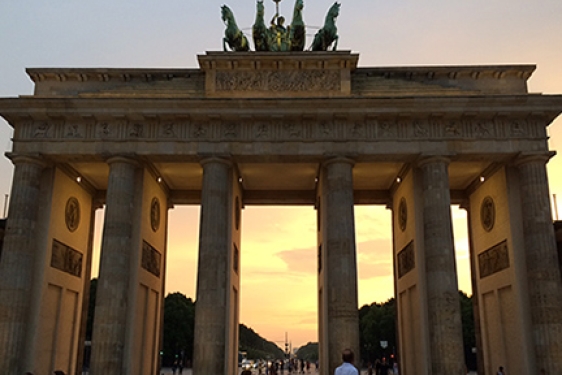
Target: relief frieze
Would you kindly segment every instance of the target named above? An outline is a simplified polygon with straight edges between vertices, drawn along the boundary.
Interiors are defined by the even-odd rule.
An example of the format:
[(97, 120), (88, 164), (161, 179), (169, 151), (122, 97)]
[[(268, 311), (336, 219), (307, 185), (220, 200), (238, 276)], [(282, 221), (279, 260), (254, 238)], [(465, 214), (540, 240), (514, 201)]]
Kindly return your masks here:
[(228, 140), (231, 139), (235, 139), (239, 138), (239, 133), (241, 129), (240, 125), (236, 123), (227, 123), (222, 125), (222, 134), (223, 138)]
[(136, 138), (144, 138), (144, 135), (146, 131), (145, 128), (147, 128), (146, 124), (135, 122), (134, 123), (130, 123), (128, 127), (129, 131), (128, 132), (129, 137)]
[(52, 267), (66, 273), (80, 278), (82, 272), (83, 254), (76, 250), (68, 246), (57, 240), (53, 239), (52, 250), (51, 263), (51, 267)]
[(538, 120), (514, 119), (491, 120), (473, 119), (425, 119), (421, 118), (401, 119), (386, 118), (346, 119), (302, 119), (297, 118), (256, 120), (251, 118), (238, 121), (217, 119), (207, 120), (199, 120), (190, 122), (169, 120), (164, 122), (143, 122), (101, 121), (94, 123), (80, 122), (76, 121), (58, 124), (47, 122), (32, 122), (16, 127), (15, 139), (28, 139), (38, 142), (56, 139), (67, 140), (103, 140), (126, 139), (131, 141), (153, 139), (167, 139), (181, 141), (263, 141), (334, 140), (338, 141), (355, 140), (375, 141), (396, 140), (412, 141), (425, 140), (473, 140), (546, 139), (546, 131), (543, 124)]
[(264, 140), (273, 138), (273, 134), (271, 130), (272, 128), (269, 124), (265, 123), (256, 123), (253, 130), (253, 135), (254, 139), (259, 140)]
[(512, 137), (526, 137), (528, 132), (527, 126), (528, 125), (520, 121), (515, 120), (510, 123), (510, 132)]
[(398, 132), (398, 123), (395, 121), (383, 121), (379, 122), (377, 127), (378, 129), (377, 134), (378, 138), (386, 139), (391, 138), (397, 138)]
[(84, 138), (86, 125), (85, 124), (75, 123), (66, 123), (63, 137), (66, 138)]
[(160, 137), (165, 138), (178, 138), (178, 131), (176, 128), (180, 126), (172, 122), (168, 122), (160, 124), (159, 129), (159, 133)]
[(34, 125), (34, 130), (32, 134), (32, 137), (41, 139), (42, 138), (52, 138), (53, 134), (53, 130), (54, 126), (51, 124), (44, 122), (43, 123), (39, 123)]
[(477, 138), (487, 138), (494, 137), (495, 135), (494, 129), (495, 129), (494, 123), (485, 121), (478, 120), (472, 123), (472, 135)]
[[(349, 128), (347, 133), (349, 138), (353, 138), (358, 139), (366, 138), (366, 126), (364, 123), (358, 122), (354, 122)], [(345, 123), (343, 126), (346, 127)]]
[(414, 120), (413, 123), (414, 136), (417, 138), (425, 138), (429, 137), (430, 134), (429, 125), (427, 122), (425, 122), (418, 120)]
[(339, 70), (301, 70), (297, 71), (216, 71), (215, 91), (265, 91), (282, 92), (295, 91), (299, 92), (308, 91), (341, 91), (341, 74)]
[(415, 259), (414, 242), (412, 241), (407, 245), (398, 253), (397, 257), (398, 265), (397, 270), (398, 274), (398, 278), (401, 278), (415, 268)]
[(492, 275), (506, 269), (510, 267), (509, 253), (508, 252), (507, 241), (503, 241), (480, 254), (478, 256), (479, 273), (481, 279)]
[(117, 130), (118, 126), (116, 123), (102, 122), (101, 122), (96, 124), (95, 128), (96, 128), (95, 132), (97, 138), (113, 138), (117, 136)]
[(291, 123), (287, 123), (282, 125), (282, 127), (284, 138), (293, 139), (297, 139), (302, 138), (303, 134), (302, 124)]
[(446, 138), (455, 137), (462, 137), (463, 133), (463, 125), (462, 121), (458, 120), (449, 120), (444, 123), (444, 134)]
[(161, 273), (161, 254), (153, 247), (147, 242), (143, 241), (142, 253), (142, 257), (141, 264), (142, 268), (159, 278)]

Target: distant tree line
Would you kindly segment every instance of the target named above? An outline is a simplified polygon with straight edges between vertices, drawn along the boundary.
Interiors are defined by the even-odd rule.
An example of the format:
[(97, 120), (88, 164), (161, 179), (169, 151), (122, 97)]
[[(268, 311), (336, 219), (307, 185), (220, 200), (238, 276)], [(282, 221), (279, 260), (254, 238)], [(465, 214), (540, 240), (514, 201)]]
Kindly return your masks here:
[(310, 342), (305, 345), (299, 348), (298, 349), (296, 353), (297, 358), (314, 363), (318, 360), (319, 356), (319, 344)]
[[(360, 327), (360, 336), (361, 358), (365, 363), (371, 362), (372, 364), (377, 359), (397, 357), (398, 353), (397, 331), (396, 322), (397, 318), (396, 307), (396, 300), (393, 298), (382, 304), (375, 303), (361, 307), (359, 311)], [(472, 350), (476, 345), (472, 297), (468, 297), (464, 292), (459, 291), (462, 323), (465, 360), (468, 370), (476, 370), (476, 357)], [(387, 347), (383, 348), (380, 342), (386, 342)]]
[[(162, 365), (169, 366), (176, 360), (182, 359), (185, 365), (192, 362), (194, 330), (195, 302), (181, 293), (173, 293), (166, 296), (164, 303), (163, 347), (161, 353)], [(361, 307), (359, 313), (361, 360), (366, 363), (385, 357), (389, 359), (398, 354), (398, 348), (396, 334), (396, 304), (393, 298), (384, 303), (375, 303)], [(239, 327), (239, 350), (247, 353), (248, 358), (279, 359), (284, 358), (284, 351), (274, 343), (263, 338), (252, 329), (242, 324)], [(472, 351), (476, 344), (473, 313), (472, 298), (459, 291), (465, 353), (465, 359), (468, 369), (476, 370), (476, 358)], [(97, 279), (92, 279), (90, 286), (90, 297), (86, 339), (91, 341), (97, 285)], [(318, 343), (308, 343), (297, 350), (297, 358), (315, 362), (318, 358)], [(381, 341), (388, 343), (386, 348), (381, 347)]]

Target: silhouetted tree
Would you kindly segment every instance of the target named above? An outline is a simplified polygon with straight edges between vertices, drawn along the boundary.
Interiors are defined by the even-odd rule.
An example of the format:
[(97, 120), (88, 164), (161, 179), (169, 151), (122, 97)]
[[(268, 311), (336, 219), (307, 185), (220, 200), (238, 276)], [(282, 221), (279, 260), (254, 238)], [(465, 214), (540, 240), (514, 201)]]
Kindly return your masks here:
[(249, 328), (243, 324), (240, 324), (239, 329), (239, 346), (240, 350), (246, 352), (249, 359), (266, 359), (271, 358), (284, 359), (284, 353), (282, 349), (274, 343), (266, 340), (254, 331), (253, 329)]
[(97, 287), (98, 280), (99, 279), (95, 278), (90, 281), (90, 291), (88, 305), (87, 327), (86, 328), (86, 341), (92, 341), (93, 324), (95, 313), (95, 307)]
[[(374, 362), (375, 359), (384, 357), (388, 358), (396, 352), (396, 305), (393, 298), (382, 304), (375, 303), (361, 307), (359, 311), (361, 359), (366, 362)], [(381, 341), (386, 341), (388, 344), (387, 348), (381, 348)]]
[(312, 362), (316, 362), (318, 360), (319, 356), (319, 344), (310, 342), (305, 345), (301, 347), (298, 349), (296, 354), (299, 359), (301, 359)]
[(175, 360), (183, 360), (184, 364), (192, 361), (194, 329), (195, 304), (191, 299), (180, 293), (173, 293), (167, 295), (164, 302), (164, 318), (163, 349), (162, 362), (164, 366), (171, 366)]

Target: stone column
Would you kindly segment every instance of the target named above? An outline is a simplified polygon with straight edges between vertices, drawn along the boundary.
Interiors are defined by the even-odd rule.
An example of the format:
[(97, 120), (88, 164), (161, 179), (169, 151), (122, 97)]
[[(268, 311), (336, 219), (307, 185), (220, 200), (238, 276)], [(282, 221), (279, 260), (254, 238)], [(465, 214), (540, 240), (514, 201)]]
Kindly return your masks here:
[(227, 358), (228, 322), (228, 309), (230, 291), (229, 262), (231, 243), (231, 208), (230, 199), (232, 187), (231, 174), (232, 165), (229, 161), (218, 158), (211, 158), (203, 161), (203, 181), (201, 201), (199, 249), (196, 306), (194, 334), (193, 373), (197, 375), (225, 375)]
[(329, 367), (325, 374), (333, 374), (336, 367), (341, 364), (341, 354), (343, 349), (348, 348), (355, 352), (356, 364), (360, 362), (359, 328), (357, 280), (357, 268), (355, 236), (353, 182), (352, 172), (354, 161), (343, 158), (335, 158), (323, 164), (322, 185), (322, 217), (323, 255), (325, 259), (325, 282), (323, 297), (327, 312), (324, 316), (324, 324), (327, 324), (327, 351)]
[(546, 374), (551, 375), (562, 374), (562, 288), (551, 212), (547, 174), (545, 165), (550, 157), (539, 155), (523, 157), (518, 162), (524, 240), (530, 307), (531, 320), (536, 359), (536, 374)]
[(22, 373), (22, 358), (24, 358), (26, 330), (28, 324), (30, 304), (30, 298), (34, 273), (34, 257), (36, 250), (37, 240), (35, 236), (36, 231), (38, 206), (40, 191), (41, 174), (45, 166), (39, 159), (21, 156), (12, 158), (15, 166), (9, 211), (9, 216), (5, 232), (2, 256), (0, 262), (0, 374), (9, 375), (18, 375)]
[(448, 168), (449, 160), (441, 157), (429, 157), (421, 160), (418, 164), (422, 177), (424, 255), (427, 284), (427, 297), (430, 362), (431, 366), (429, 373), (433, 375), (459, 375), (464, 374), (464, 362), (462, 328), (455, 259), (450, 208), (451, 207)]
[(130, 261), (132, 249), (133, 216), (135, 200), (135, 176), (138, 165), (134, 160), (122, 157), (114, 157), (107, 161), (110, 167), (106, 204), (99, 277), (96, 299), (96, 308), (93, 332), (92, 345), (91, 375), (124, 375), (125, 362), (124, 351), (126, 335), (128, 298), (130, 274)]

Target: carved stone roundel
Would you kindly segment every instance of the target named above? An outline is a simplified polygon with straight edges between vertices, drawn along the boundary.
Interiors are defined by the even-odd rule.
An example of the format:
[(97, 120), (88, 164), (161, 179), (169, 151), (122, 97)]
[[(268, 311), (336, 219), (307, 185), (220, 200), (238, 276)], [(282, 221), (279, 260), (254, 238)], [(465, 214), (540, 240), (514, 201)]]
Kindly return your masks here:
[(407, 226), (408, 215), (407, 204), (405, 198), (402, 198), (399, 205), (398, 216), (398, 220), (401, 231), (405, 231), (405, 230)]
[(74, 232), (78, 228), (80, 221), (80, 205), (78, 200), (74, 197), (70, 197), (67, 201), (65, 208), (65, 221), (67, 228), (70, 232)]
[(151, 227), (154, 232), (158, 231), (160, 224), (160, 204), (159, 200), (156, 197), (152, 199), (150, 211), (150, 215)]
[(483, 200), (481, 205), (480, 214), (481, 223), (484, 229), (489, 232), (493, 229), (495, 222), (496, 215), (495, 204), (494, 200), (490, 196), (486, 196)]

